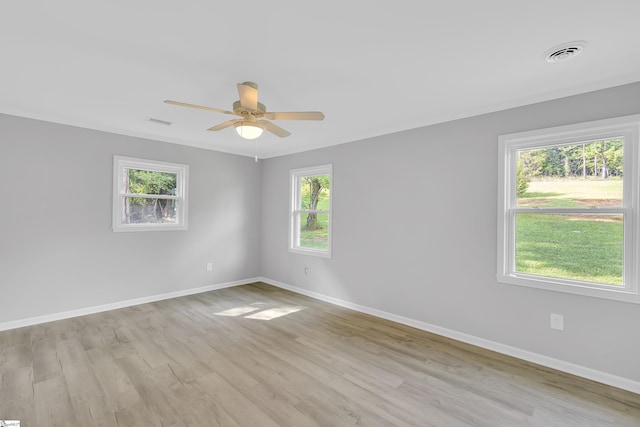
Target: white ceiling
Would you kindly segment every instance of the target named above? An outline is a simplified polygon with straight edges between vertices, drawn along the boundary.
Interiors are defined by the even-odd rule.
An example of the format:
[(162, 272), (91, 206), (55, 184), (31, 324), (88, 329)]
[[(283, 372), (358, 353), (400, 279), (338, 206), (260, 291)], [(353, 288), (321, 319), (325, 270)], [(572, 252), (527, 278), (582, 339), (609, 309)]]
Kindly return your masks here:
[[(250, 156), (265, 158), (337, 144), (640, 80), (640, 1), (551, 0), (348, 1), (326, 0), (313, 2), (297, 0), (247, 1), (241, 2), (205, 0), (24, 0), (0, 2), (0, 112)], [(215, 133), (205, 129), (232, 118), (226, 115), (163, 104), (165, 98), (228, 110), (237, 97), (236, 82), (251, 81), (259, 83), (260, 99), (270, 111), (324, 111), (325, 121), (275, 121), (293, 134), (284, 139), (266, 133), (256, 141), (241, 140), (232, 127)], [(553, 46), (575, 40), (586, 40), (590, 45), (572, 61), (551, 64), (542, 60), (540, 55)], [(171, 126), (149, 122), (149, 118), (172, 122)]]

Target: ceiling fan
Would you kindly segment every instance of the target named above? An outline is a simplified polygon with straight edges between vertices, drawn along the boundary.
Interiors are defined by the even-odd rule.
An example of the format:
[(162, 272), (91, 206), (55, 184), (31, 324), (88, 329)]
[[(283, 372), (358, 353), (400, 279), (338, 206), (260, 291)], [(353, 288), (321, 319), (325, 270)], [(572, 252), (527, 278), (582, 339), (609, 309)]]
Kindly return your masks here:
[(245, 82), (237, 84), (239, 96), (239, 100), (234, 102), (232, 111), (168, 100), (164, 103), (180, 106), (233, 115), (241, 117), (240, 119), (235, 119), (224, 122), (208, 129), (210, 131), (218, 131), (234, 125), (238, 134), (245, 139), (254, 139), (260, 136), (264, 129), (280, 137), (286, 137), (291, 134), (284, 129), (265, 119), (276, 120), (324, 120), (324, 113), (315, 111), (307, 112), (266, 112), (266, 106), (258, 101), (258, 84), (251, 82)]

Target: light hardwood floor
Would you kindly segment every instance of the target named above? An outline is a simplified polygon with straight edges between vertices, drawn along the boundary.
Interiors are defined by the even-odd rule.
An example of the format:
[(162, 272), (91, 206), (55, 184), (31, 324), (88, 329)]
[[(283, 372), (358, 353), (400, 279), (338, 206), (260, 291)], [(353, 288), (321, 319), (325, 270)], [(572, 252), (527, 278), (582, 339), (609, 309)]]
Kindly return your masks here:
[(69, 426), (334, 426), (585, 426), (640, 426), (640, 396), (542, 367), (266, 285), (257, 283), (8, 331), (0, 332), (0, 419), (20, 419), (22, 427)]

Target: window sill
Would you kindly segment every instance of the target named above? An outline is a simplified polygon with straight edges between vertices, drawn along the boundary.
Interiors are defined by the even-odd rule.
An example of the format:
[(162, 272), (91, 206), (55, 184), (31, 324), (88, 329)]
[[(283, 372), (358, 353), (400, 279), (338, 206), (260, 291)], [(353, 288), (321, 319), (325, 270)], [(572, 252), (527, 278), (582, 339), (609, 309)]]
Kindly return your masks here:
[(618, 289), (614, 286), (601, 285), (584, 282), (564, 282), (560, 280), (556, 281), (550, 278), (544, 278), (533, 275), (519, 274), (507, 275), (497, 274), (497, 282), (507, 284), (565, 293), (618, 301), (640, 304), (640, 296), (637, 292), (621, 286)]
[(331, 258), (331, 251), (329, 250), (318, 250), (302, 248), (289, 248), (289, 252), (295, 253), (303, 255), (307, 255), (325, 258)]
[(160, 226), (156, 225), (148, 225), (139, 224), (135, 225), (122, 225), (112, 226), (112, 232), (129, 232), (152, 231), (181, 231), (188, 230), (187, 225), (164, 225)]

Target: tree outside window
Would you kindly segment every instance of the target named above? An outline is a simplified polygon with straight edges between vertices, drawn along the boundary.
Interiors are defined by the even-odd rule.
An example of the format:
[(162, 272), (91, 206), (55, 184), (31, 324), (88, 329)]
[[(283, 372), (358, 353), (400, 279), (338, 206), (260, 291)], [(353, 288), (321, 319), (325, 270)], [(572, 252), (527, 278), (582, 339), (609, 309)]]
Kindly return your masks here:
[(291, 209), (290, 251), (326, 256), (330, 256), (331, 240), (330, 226), (331, 218), (331, 165), (322, 166), (291, 171), (292, 192)]
[(616, 118), (499, 136), (499, 164), (497, 277), (500, 282), (549, 290), (640, 303), (640, 288), (638, 282), (638, 262), (640, 238), (637, 219), (640, 210), (639, 155), (640, 115)]
[(183, 230), (187, 229), (187, 194), (188, 166), (179, 164), (114, 156), (114, 176), (113, 231)]

